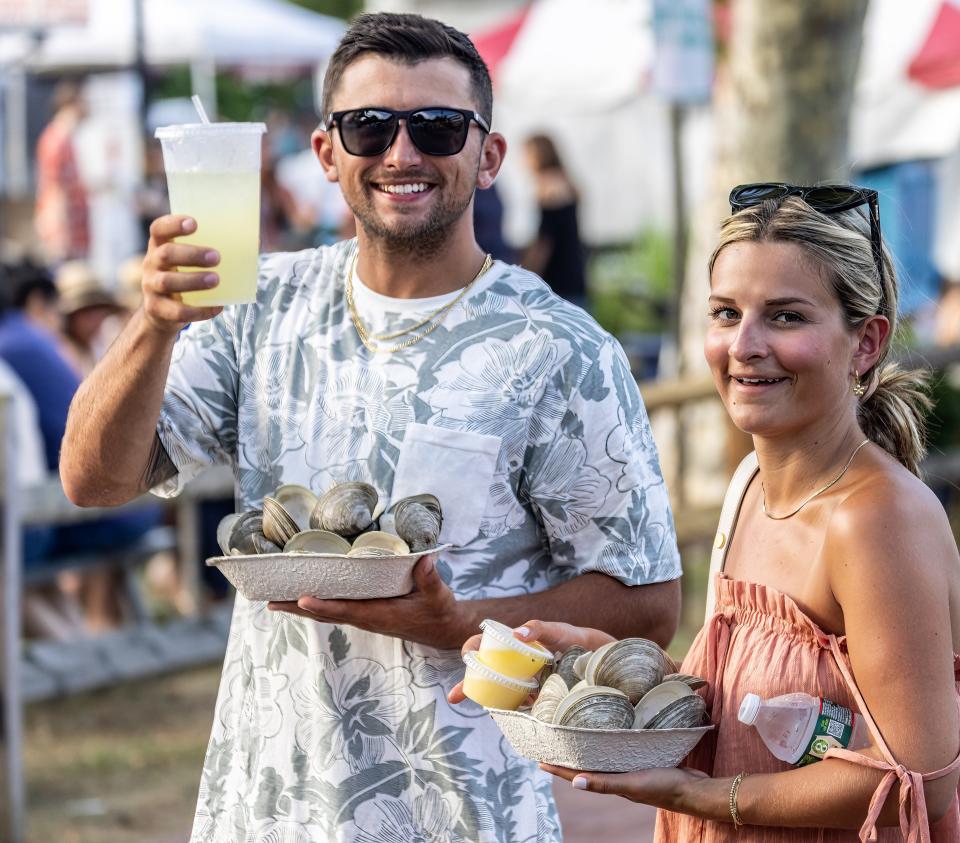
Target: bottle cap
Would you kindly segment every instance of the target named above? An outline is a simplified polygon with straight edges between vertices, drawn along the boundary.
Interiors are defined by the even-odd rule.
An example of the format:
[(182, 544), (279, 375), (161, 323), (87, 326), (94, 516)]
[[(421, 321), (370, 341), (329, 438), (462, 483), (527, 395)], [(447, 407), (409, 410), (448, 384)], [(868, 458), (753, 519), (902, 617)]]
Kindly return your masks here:
[(759, 712), (762, 701), (760, 696), (749, 692), (743, 699), (738, 712), (738, 720), (747, 725), (753, 724)]

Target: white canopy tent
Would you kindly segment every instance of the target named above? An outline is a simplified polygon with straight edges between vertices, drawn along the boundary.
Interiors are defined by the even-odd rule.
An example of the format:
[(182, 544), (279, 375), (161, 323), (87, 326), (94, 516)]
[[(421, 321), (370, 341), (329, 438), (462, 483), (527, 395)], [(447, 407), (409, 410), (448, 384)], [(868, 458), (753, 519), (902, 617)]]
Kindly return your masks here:
[[(535, 0), (529, 7), (517, 33), (493, 69), (495, 84), (494, 125), (506, 136), (512, 148), (505, 161), (499, 185), (507, 211), (505, 226), (510, 241), (528, 243), (535, 233), (536, 213), (530, 182), (522, 154), (522, 142), (533, 133), (546, 133), (554, 139), (581, 196), (580, 221), (583, 237), (593, 245), (629, 241), (645, 226), (667, 230), (672, 226), (673, 200), (670, 115), (668, 106), (650, 87), (655, 51), (651, 0)], [(708, 108), (689, 108), (682, 138), (687, 202), (694, 202), (703, 190), (710, 147)], [(489, 33), (479, 33), (481, 43)]]
[(911, 79), (907, 70), (911, 61), (921, 48), (941, 5), (941, 0), (915, 0), (907, 4), (900, 0), (872, 0), (864, 26), (864, 40), (852, 111), (850, 151), (853, 165), (860, 169), (900, 161), (922, 158), (940, 158), (954, 151), (960, 143), (960, 87), (930, 89)]
[[(191, 64), (202, 60), (220, 65), (268, 66), (313, 65), (323, 63), (337, 45), (346, 27), (341, 19), (321, 15), (280, 0), (143, 0), (144, 57), (148, 65)], [(90, 16), (85, 26), (58, 26), (43, 33), (39, 42), (29, 33), (0, 35), (0, 65), (21, 61), (30, 71), (46, 71), (131, 66), (136, 60), (136, 0), (89, 0)]]

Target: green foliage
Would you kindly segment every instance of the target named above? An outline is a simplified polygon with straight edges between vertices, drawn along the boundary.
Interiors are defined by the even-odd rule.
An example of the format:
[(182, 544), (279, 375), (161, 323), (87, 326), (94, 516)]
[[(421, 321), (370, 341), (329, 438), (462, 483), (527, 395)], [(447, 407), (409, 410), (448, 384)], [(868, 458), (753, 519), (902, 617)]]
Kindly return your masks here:
[[(218, 119), (233, 121), (264, 120), (271, 111), (279, 111), (291, 115), (312, 113), (314, 109), (311, 71), (306, 69), (289, 80), (269, 82), (252, 82), (231, 71), (217, 72)], [(180, 66), (151, 81), (149, 99), (154, 100), (179, 97), (189, 97), (192, 93), (189, 67)], [(363, 9), (363, 0), (290, 0), (295, 4), (315, 12), (348, 20)]]
[(663, 333), (669, 331), (668, 316), (670, 311), (673, 282), (672, 240), (668, 232), (644, 230), (629, 246), (599, 250), (592, 254), (588, 269), (591, 312), (602, 326), (617, 337), (633, 333)]
[(348, 20), (364, 9), (362, 0), (292, 0), (293, 3), (319, 13), (342, 18)]
[(931, 396), (935, 405), (928, 419), (928, 446), (930, 451), (935, 453), (960, 447), (960, 366), (955, 364), (944, 373), (938, 373), (931, 384)]
[[(312, 81), (307, 71), (288, 81), (268, 82), (251, 82), (230, 71), (217, 73), (218, 119), (233, 121), (263, 120), (271, 111), (280, 111), (289, 115), (313, 112)], [(173, 68), (150, 85), (150, 100), (191, 96), (192, 92), (189, 67), (179, 66)]]

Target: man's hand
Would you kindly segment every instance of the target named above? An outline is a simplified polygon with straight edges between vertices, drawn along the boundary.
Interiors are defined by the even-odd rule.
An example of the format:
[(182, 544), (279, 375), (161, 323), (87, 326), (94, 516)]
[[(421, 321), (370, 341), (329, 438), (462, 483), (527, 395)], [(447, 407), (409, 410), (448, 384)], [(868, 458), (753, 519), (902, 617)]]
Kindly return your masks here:
[(420, 557), (413, 570), (414, 590), (407, 595), (392, 598), (360, 600), (324, 600), (305, 595), (295, 602), (270, 602), (269, 609), (289, 612), (317, 621), (354, 626), (369, 631), (389, 635), (443, 649), (459, 648), (464, 640), (458, 604), (453, 593), (443, 581), (436, 568), (434, 555)]
[(182, 302), (180, 294), (189, 291), (210, 289), (220, 283), (217, 274), (207, 270), (195, 272), (181, 271), (186, 267), (213, 267), (219, 263), (219, 253), (208, 247), (174, 242), (175, 237), (192, 234), (197, 228), (196, 220), (182, 215), (166, 215), (155, 220), (150, 227), (150, 238), (145, 258), (142, 285), (144, 314), (147, 321), (158, 332), (175, 336), (189, 322), (211, 319), (222, 311), (222, 307), (191, 307)]

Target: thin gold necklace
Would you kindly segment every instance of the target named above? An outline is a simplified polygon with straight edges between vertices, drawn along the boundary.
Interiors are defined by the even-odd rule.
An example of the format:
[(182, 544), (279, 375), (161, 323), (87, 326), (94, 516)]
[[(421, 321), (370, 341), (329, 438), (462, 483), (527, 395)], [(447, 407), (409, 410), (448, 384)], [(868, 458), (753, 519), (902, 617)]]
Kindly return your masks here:
[(833, 486), (841, 479), (850, 467), (854, 458), (861, 448), (870, 441), (867, 437), (856, 447), (845, 465), (836, 477), (824, 486), (811, 494), (798, 506), (790, 512), (784, 515), (775, 515), (767, 511), (765, 503), (765, 491), (761, 479), (762, 510), (765, 516), (774, 520), (783, 520), (792, 516), (799, 512), (807, 503)]
[[(345, 295), (352, 321), (363, 345), (369, 350), (375, 353), (382, 351), (391, 353), (408, 348), (426, 337), (440, 326), (453, 308), (466, 294), (475, 282), (489, 270), (493, 263), (492, 254), (486, 254), (480, 270), (452, 301), (446, 303), (418, 323), (402, 330), (389, 334), (372, 334), (364, 325), (357, 310), (353, 295), (353, 282), (359, 255), (358, 249), (354, 256), (347, 276)], [(416, 331), (427, 325), (425, 330), (394, 346), (384, 347), (378, 343), (398, 338)]]

